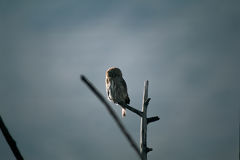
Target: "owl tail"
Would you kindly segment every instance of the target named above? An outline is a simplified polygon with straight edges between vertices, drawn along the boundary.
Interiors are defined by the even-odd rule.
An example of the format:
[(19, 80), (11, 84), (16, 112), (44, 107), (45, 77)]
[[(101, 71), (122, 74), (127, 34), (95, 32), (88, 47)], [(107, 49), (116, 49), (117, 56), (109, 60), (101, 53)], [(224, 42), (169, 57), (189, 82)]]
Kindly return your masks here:
[(122, 117), (125, 117), (126, 115), (126, 108), (122, 108)]

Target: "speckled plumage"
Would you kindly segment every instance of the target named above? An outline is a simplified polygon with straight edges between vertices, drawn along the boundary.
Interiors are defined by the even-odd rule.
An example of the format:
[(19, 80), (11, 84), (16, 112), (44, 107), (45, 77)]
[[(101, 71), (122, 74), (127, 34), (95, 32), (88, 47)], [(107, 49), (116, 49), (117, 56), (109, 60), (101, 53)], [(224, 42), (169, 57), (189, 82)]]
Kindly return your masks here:
[[(130, 100), (127, 91), (127, 86), (125, 80), (123, 79), (121, 70), (119, 68), (111, 67), (106, 72), (106, 81), (105, 79), (106, 85), (106, 89), (107, 95), (109, 100), (116, 104), (123, 103), (129, 104), (130, 102)], [(122, 115), (123, 117), (126, 116), (126, 108), (121, 106), (122, 108)]]

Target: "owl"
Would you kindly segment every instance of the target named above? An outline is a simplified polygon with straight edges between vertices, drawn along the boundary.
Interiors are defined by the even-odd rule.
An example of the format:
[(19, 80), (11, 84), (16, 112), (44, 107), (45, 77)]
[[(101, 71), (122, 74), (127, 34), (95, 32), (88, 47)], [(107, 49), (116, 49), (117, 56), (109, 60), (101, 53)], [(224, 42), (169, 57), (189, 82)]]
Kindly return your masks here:
[[(129, 104), (130, 102), (130, 100), (127, 91), (127, 86), (125, 80), (123, 79), (121, 70), (119, 68), (111, 67), (106, 72), (106, 77), (105, 81), (106, 85), (106, 92), (109, 100), (116, 104), (122, 103)], [(122, 106), (121, 105), (122, 109), (122, 117), (126, 116), (126, 108)]]

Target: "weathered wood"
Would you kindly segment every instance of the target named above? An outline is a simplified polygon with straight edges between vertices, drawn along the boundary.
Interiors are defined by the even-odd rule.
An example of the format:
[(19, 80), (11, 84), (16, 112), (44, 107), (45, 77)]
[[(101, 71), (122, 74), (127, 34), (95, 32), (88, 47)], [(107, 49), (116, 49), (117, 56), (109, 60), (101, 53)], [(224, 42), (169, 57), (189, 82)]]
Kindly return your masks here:
[(143, 113), (141, 118), (140, 135), (140, 151), (142, 155), (143, 159), (143, 160), (147, 160), (147, 151), (148, 153), (147, 144), (147, 106), (150, 100), (148, 97), (148, 81), (145, 81), (144, 84), (143, 98), (142, 103), (142, 113)]
[(137, 153), (141, 159), (143, 159), (141, 154), (136, 144), (133, 139), (127, 131), (116, 114), (109, 104), (102, 95), (93, 85), (85, 76), (81, 75), (81, 79), (90, 89), (97, 97), (102, 102), (106, 108), (117, 124), (120, 129), (127, 139), (133, 148)]
[(24, 159), (21, 154), (17, 146), (15, 141), (10, 134), (1, 117), (0, 115), (0, 129), (1, 129), (4, 136), (14, 155), (17, 160), (24, 160)]

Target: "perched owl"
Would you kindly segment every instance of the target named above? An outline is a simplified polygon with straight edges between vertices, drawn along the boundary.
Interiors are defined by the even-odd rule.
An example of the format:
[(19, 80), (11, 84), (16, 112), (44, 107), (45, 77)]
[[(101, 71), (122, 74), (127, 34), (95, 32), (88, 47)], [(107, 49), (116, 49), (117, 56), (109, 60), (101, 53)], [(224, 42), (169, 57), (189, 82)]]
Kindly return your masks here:
[[(122, 103), (129, 104), (130, 102), (130, 100), (128, 96), (127, 90), (127, 86), (125, 81), (122, 76), (121, 70), (119, 68), (111, 67), (113, 68), (109, 68), (106, 72), (106, 81), (105, 79), (106, 85), (106, 89), (107, 95), (109, 100), (117, 104)], [(126, 108), (122, 106), (121, 105), (122, 109), (122, 117), (126, 116)]]

